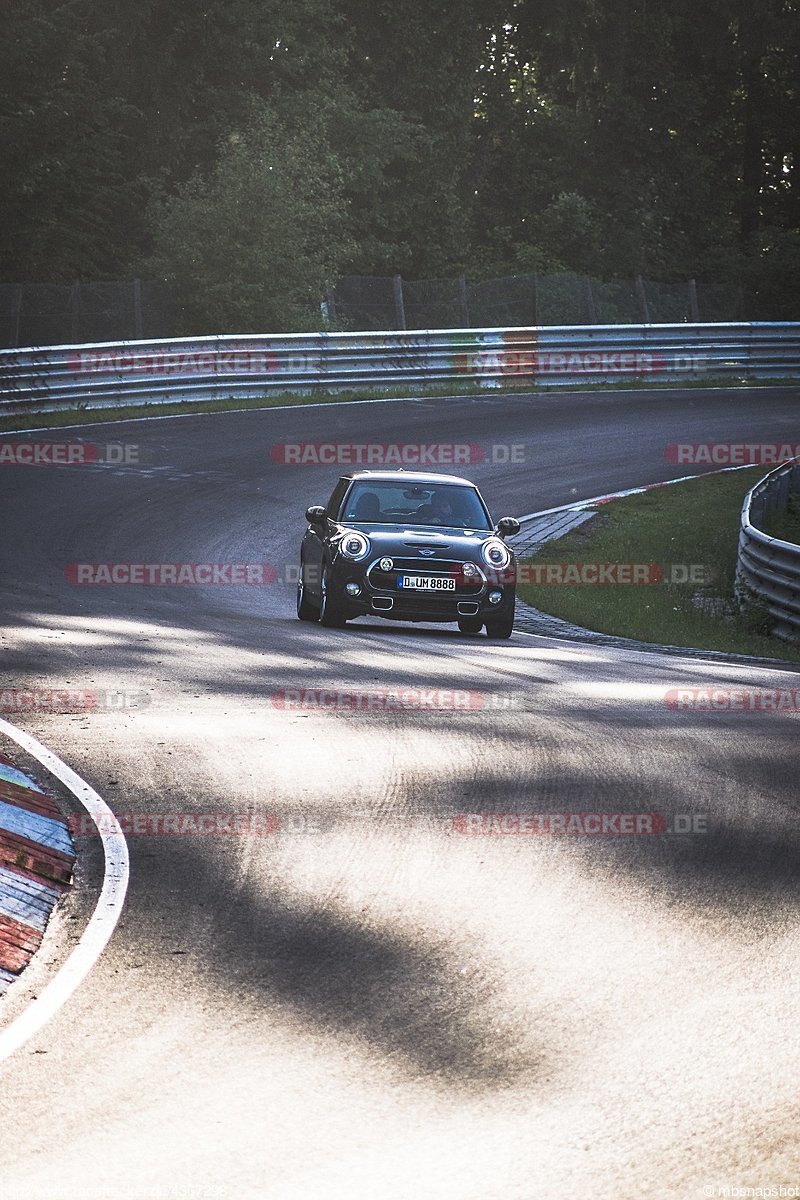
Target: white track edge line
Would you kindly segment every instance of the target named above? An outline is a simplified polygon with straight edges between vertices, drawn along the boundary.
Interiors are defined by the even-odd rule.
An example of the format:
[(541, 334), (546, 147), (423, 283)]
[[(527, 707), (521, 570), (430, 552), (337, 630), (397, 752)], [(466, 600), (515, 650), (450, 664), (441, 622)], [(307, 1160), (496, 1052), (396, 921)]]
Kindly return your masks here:
[(122, 832), (105, 832), (100, 823), (101, 818), (106, 822), (106, 829), (119, 829), (113, 812), (99, 794), (58, 757), (29, 734), (0, 718), (0, 733), (4, 733), (64, 784), (88, 813), (98, 828), (102, 841), (105, 861), (103, 884), (96, 906), (77, 944), (54, 977), (11, 1024), (0, 1032), (0, 1063), (12, 1055), (47, 1023), (71, 996), (91, 971), (111, 938), (122, 912), (129, 880), (129, 858), (127, 842)]

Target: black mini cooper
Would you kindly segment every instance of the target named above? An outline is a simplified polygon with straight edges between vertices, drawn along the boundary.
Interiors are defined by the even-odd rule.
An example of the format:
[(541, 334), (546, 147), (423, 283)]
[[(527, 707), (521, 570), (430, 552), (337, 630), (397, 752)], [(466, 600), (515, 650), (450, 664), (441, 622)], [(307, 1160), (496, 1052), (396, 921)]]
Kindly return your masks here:
[(465, 479), (439, 474), (367, 471), (343, 476), (335, 487), (327, 506), (312, 506), (306, 512), (309, 527), (302, 541), (296, 613), (302, 621), (319, 621), (326, 627), (343, 627), (348, 619), (367, 614), (401, 621), (456, 622), (463, 633), (478, 633), (484, 627), (489, 638), (506, 639), (512, 634), (515, 604), (516, 561), (505, 540), (519, 531), (519, 521), (507, 516), (494, 525), (477, 487)]

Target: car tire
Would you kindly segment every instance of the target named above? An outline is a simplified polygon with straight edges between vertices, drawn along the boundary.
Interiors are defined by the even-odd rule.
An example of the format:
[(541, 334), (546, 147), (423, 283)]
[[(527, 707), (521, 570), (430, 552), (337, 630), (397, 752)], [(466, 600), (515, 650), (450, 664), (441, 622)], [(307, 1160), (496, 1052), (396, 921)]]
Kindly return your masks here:
[(301, 568), (301, 573), (297, 587), (297, 616), (301, 621), (312, 622), (317, 622), (320, 617), (320, 611), (318, 607), (309, 600), (305, 593), (305, 586), (303, 582)]
[(463, 617), (458, 619), (458, 628), (462, 634), (479, 634), (483, 626), (483, 620), (479, 617)]
[(327, 575), (323, 573), (322, 586), (321, 606), (319, 612), (319, 621), (325, 628), (343, 628), (348, 619), (332, 597), (327, 585)]
[(513, 630), (515, 607), (513, 601), (509, 610), (496, 618), (486, 620), (485, 625), (487, 638), (497, 640), (505, 640), (511, 637)]

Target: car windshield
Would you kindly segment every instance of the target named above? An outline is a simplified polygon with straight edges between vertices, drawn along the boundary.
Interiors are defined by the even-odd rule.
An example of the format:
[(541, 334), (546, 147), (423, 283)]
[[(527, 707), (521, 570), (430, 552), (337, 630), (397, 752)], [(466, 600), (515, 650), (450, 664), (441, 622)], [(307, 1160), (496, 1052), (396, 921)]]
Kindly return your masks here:
[(488, 515), (476, 490), (468, 486), (449, 484), (416, 485), (379, 481), (362, 480), (355, 483), (348, 493), (339, 516), (340, 521), (405, 525), (445, 526), (488, 531), (491, 527)]

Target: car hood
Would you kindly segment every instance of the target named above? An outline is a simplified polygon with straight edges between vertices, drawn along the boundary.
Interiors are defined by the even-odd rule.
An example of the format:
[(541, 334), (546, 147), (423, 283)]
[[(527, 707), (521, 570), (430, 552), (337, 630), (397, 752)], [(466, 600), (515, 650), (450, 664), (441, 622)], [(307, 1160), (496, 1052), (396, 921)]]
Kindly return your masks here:
[(407, 549), (409, 554), (413, 554), (416, 548), (430, 548), (443, 553), (449, 551), (460, 552), (478, 548), (486, 539), (495, 536), (493, 531), (445, 527), (383, 525), (352, 521), (346, 523), (346, 528), (357, 529), (365, 534), (376, 551), (390, 551), (396, 554), (402, 549)]

